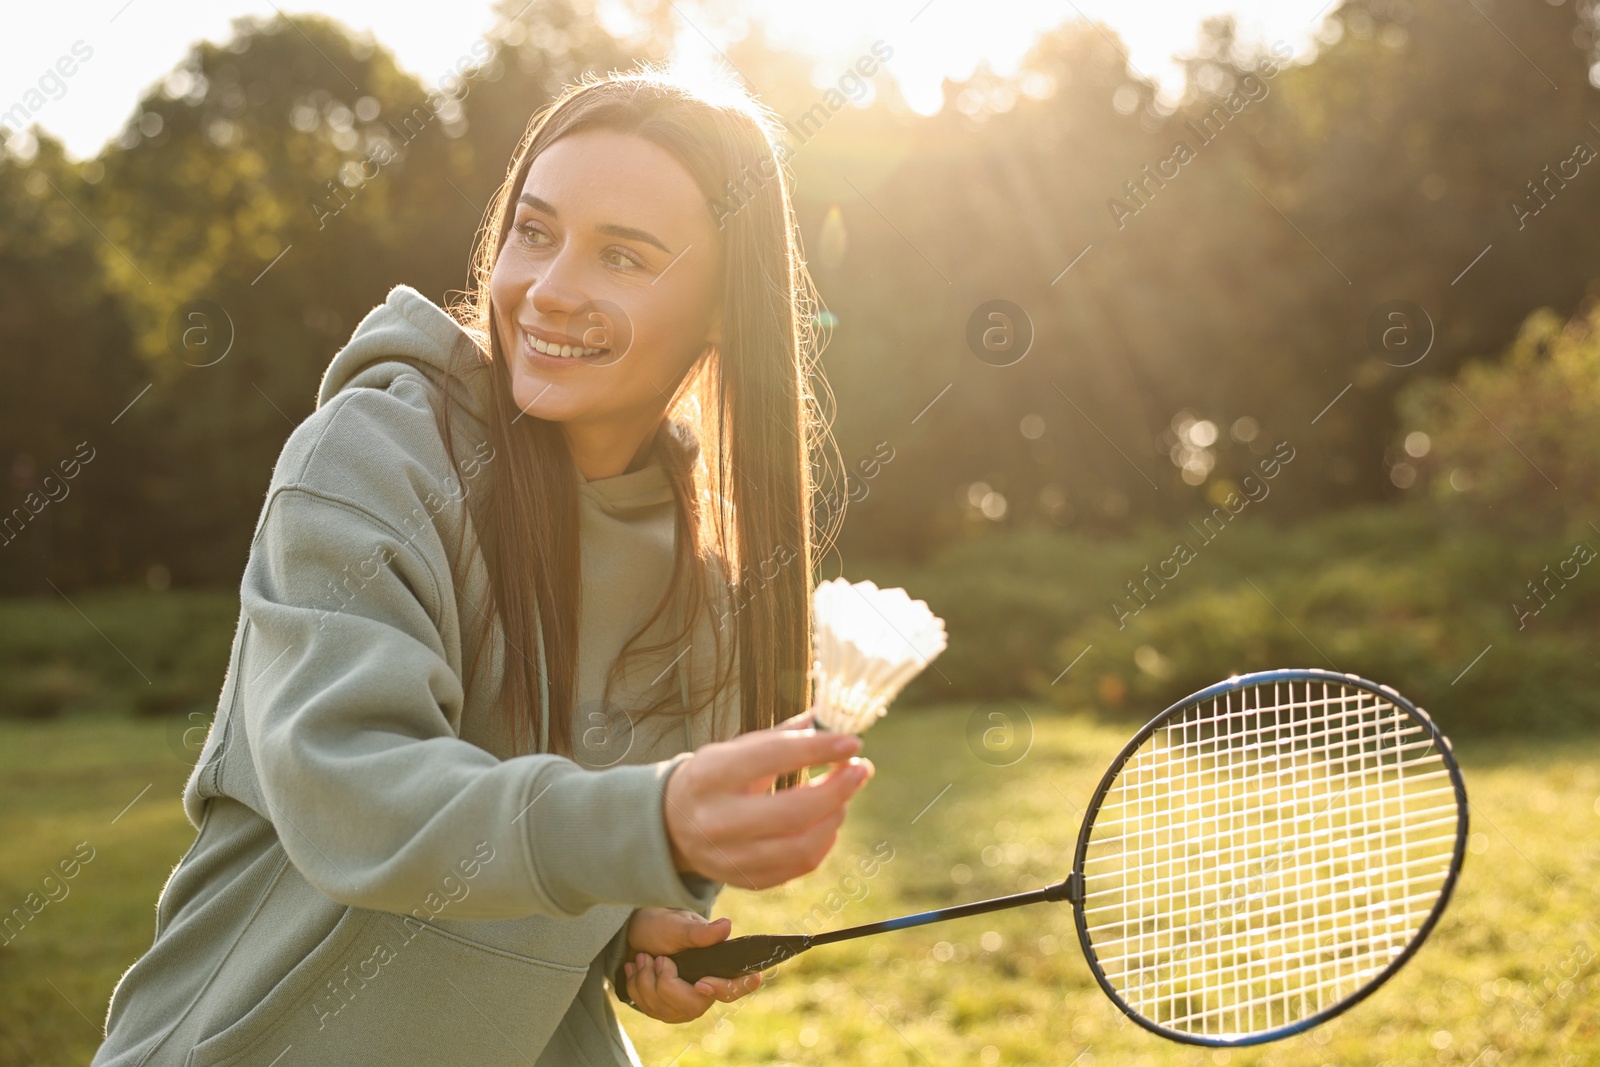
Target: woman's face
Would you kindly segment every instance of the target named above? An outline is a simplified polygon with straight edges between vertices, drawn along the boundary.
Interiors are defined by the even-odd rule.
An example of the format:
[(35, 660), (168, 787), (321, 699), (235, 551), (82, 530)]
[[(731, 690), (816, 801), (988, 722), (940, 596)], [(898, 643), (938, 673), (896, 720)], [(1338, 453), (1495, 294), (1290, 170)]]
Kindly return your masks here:
[[(514, 400), (529, 415), (564, 423), (569, 436), (616, 441), (627, 456), (657, 425), (680, 379), (720, 334), (721, 245), (703, 193), (672, 154), (643, 138), (607, 130), (584, 130), (558, 139), (533, 160), (490, 278), (494, 330), (509, 366)], [(605, 351), (576, 357), (538, 352), (532, 338)]]

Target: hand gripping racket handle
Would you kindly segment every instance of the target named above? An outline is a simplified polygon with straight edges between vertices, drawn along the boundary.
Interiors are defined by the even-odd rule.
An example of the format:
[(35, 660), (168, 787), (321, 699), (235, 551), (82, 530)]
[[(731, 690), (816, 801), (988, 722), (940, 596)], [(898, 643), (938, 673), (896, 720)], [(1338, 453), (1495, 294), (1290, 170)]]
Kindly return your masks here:
[[(805, 935), (750, 935), (729, 939), (707, 947), (687, 949), (671, 956), (679, 978), (692, 983), (703, 977), (734, 978), (771, 967), (786, 960), (811, 947), (812, 937)], [(613, 976), (613, 986), (618, 996), (627, 1002), (626, 959)]]

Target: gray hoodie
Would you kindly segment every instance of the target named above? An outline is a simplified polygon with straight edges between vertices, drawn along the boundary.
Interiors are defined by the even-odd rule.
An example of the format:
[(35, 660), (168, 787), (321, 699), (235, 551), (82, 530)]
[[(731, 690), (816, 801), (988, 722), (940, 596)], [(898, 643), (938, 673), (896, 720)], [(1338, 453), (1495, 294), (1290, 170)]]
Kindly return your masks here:
[[(590, 482), (579, 473), (582, 602), (574, 725), (576, 758), (513, 750), (495, 712), (504, 662), (496, 628), (472, 691), (464, 690), (466, 657), (484, 637), (487, 573), (471, 533), (466, 494), (488, 491), (493, 452), (484, 437), (485, 368), (452, 389), (461, 478), (452, 475), (431, 410), (451, 352), (471, 355), (473, 343), (449, 314), (404, 284), (367, 315), (324, 373), (315, 411), (290, 434), (272, 475), (240, 586), (241, 609), (215, 719), (181, 800), (198, 834), (159, 895), (153, 944), (118, 980), (94, 1067), (252, 1065), (637, 1064), (611, 1006), (605, 985), (626, 951), (625, 922), (636, 906), (678, 907), (709, 916), (721, 884), (674, 871), (661, 811), (665, 780), (695, 745), (738, 733), (737, 692), (696, 716), (633, 720), (619, 708), (641, 706), (651, 684), (707, 686), (712, 665), (709, 614), (672, 671), (670, 654), (628, 672), (602, 707), (599, 687), (623, 643), (665, 591), (673, 551), (675, 502), (657, 450), (642, 469)], [(462, 523), (469, 523), (464, 560), (451, 558)], [(661, 620), (643, 640), (660, 640), (671, 620)]]

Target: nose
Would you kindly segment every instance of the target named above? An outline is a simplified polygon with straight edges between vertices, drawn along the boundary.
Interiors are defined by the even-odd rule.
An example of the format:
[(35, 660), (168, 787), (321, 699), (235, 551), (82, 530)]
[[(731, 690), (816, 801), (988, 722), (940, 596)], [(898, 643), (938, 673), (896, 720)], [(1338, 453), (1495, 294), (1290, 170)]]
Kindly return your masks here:
[(565, 329), (567, 316), (588, 301), (588, 295), (583, 285), (574, 251), (570, 247), (561, 249), (532, 270), (524, 298), (535, 314), (538, 320)]

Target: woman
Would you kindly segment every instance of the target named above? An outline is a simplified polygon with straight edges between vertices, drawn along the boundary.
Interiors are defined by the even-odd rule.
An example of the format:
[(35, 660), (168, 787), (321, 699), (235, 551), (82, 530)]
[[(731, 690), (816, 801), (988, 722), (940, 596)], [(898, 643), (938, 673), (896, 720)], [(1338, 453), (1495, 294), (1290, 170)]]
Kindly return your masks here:
[[(729, 920), (706, 921), (722, 884), (765, 889), (815, 869), (833, 845), (849, 799), (872, 772), (855, 738), (808, 729), (809, 606), (811, 461), (822, 432), (808, 384), (807, 287), (770, 118), (749, 101), (713, 104), (652, 71), (581, 81), (534, 119), (495, 199), (475, 262), (473, 299), (450, 314), (403, 285), (367, 316), (324, 373), (316, 411), (290, 435), (276, 466), (241, 584), (241, 613), (217, 716), (182, 799), (198, 835), (158, 899), (154, 945), (119, 980), (96, 1064), (637, 1064), (604, 989), (626, 959), (626, 999), (651, 1017), (678, 1023), (757, 988), (760, 979), (682, 981), (667, 954), (728, 937)], [(802, 784), (801, 769), (826, 762), (838, 767)]]

